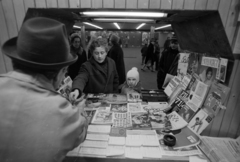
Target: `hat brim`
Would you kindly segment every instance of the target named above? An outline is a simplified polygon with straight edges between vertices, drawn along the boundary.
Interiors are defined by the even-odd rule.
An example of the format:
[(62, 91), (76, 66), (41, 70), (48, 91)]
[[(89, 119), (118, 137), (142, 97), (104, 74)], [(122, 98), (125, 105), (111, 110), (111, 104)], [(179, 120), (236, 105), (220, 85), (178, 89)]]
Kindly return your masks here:
[(2, 48), (2, 52), (13, 60), (17, 62), (26, 66), (39, 69), (39, 68), (44, 69), (59, 69), (72, 64), (77, 61), (78, 57), (77, 55), (72, 55), (70, 52), (68, 59), (67, 57), (66, 61), (58, 63), (54, 63), (48, 64), (35, 62), (24, 59), (19, 56), (17, 52), (17, 37), (13, 37), (15, 38), (10, 39), (3, 44)]

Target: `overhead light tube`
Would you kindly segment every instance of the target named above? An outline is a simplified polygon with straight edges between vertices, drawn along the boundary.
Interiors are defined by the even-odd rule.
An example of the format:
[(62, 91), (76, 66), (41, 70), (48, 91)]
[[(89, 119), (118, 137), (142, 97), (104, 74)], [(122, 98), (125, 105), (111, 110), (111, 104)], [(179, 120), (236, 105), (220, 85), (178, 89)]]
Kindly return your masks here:
[(87, 22), (83, 22), (83, 23), (97, 28), (102, 29), (103, 29), (103, 28), (93, 24)]
[(133, 22), (131, 23), (138, 22), (150, 22), (155, 20), (151, 19), (131, 19), (117, 18), (95, 18), (92, 20), (96, 21), (100, 21), (104, 22), (102, 21), (107, 22)]
[(172, 25), (170, 24), (168, 25), (167, 25), (156, 28), (154, 29), (156, 30), (169, 27)]
[(143, 23), (139, 25), (136, 29), (137, 30), (141, 28), (141, 27), (145, 25), (145, 23)]
[(91, 16), (116, 16), (123, 17), (121, 16), (134, 17), (166, 17), (167, 15), (166, 13), (156, 12), (124, 12), (126, 11), (122, 12), (117, 12), (111, 11), (113, 12), (109, 11), (108, 12), (102, 11), (88, 11), (84, 12), (81, 12), (79, 13), (84, 15)]
[(120, 30), (121, 29), (118, 24), (119, 23), (112, 23)]
[(72, 26), (75, 28), (77, 28), (81, 29), (81, 27), (76, 25)]

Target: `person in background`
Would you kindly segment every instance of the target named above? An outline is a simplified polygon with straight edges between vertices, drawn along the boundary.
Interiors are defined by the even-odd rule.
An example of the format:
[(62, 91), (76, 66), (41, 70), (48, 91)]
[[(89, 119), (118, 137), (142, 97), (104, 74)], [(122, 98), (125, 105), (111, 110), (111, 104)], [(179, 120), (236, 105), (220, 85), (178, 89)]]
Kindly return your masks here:
[(71, 52), (73, 55), (77, 55), (78, 56), (78, 60), (73, 64), (69, 66), (68, 70), (68, 74), (71, 78), (73, 80), (77, 75), (80, 68), (83, 63), (87, 61), (87, 55), (85, 51), (81, 46), (80, 43), (81, 45), (81, 40), (80, 36), (76, 33), (73, 33), (71, 36), (71, 47), (70, 45)]
[(167, 38), (164, 44), (164, 50), (163, 51), (167, 50), (169, 48), (170, 44), (171, 37), (167, 37)]
[(124, 54), (122, 49), (118, 43), (119, 39), (120, 38), (113, 34), (112, 33), (110, 40), (110, 41), (112, 45), (111, 49), (109, 51), (107, 56), (114, 60), (116, 65), (117, 70), (119, 78), (119, 84), (121, 84), (125, 82), (126, 78), (125, 67), (124, 58)]
[(125, 41), (125, 47), (128, 48), (129, 38), (129, 36), (126, 36)]
[(162, 52), (162, 55), (160, 59), (158, 72), (157, 75), (157, 81), (158, 89), (162, 89), (162, 86), (163, 84), (167, 73), (169, 73), (169, 71), (173, 62), (174, 61), (176, 56), (177, 56), (179, 52), (178, 47), (178, 42), (176, 37), (172, 37), (170, 41), (170, 45), (169, 48)]
[[(155, 41), (154, 43), (154, 38), (151, 38), (150, 44), (148, 45), (146, 59), (145, 58), (145, 63), (142, 67), (141, 70), (144, 71), (146, 70), (143, 68), (147, 67), (149, 70), (151, 67), (151, 71), (154, 72), (153, 68), (154, 60), (154, 45)], [(148, 62), (150, 61), (151, 63), (149, 64), (151, 64), (149, 67)]]
[(159, 62), (160, 54), (160, 47), (158, 41), (159, 40), (156, 40), (154, 46), (155, 47), (154, 50), (155, 48), (154, 53), (154, 59), (153, 57), (155, 64), (155, 70), (158, 71)]
[(0, 101), (1, 105), (0, 114), (0, 128), (1, 132), (0, 137), (0, 161), (20, 161), (25, 162), (29, 161), (40, 162), (62, 161), (68, 152), (78, 146), (85, 139), (87, 128), (87, 122), (83, 108), (83, 104), (85, 103), (85, 99), (78, 99), (79, 103), (73, 106), (68, 100), (60, 95), (56, 90), (64, 77), (69, 65), (73, 64), (78, 59), (77, 55), (70, 54), (70, 50), (68, 38), (65, 25), (55, 20), (41, 17), (27, 19), (23, 24), (19, 32), (18, 37), (13, 38), (4, 43), (2, 47), (2, 52), (12, 59), (13, 67), (13, 71), (0, 75)]
[(141, 49), (142, 59), (142, 64), (140, 65), (144, 65), (145, 60), (147, 53), (147, 43), (145, 44), (144, 45)]
[(120, 86), (122, 95), (123, 94), (131, 93), (138, 92), (136, 93), (141, 93), (141, 85), (139, 73), (137, 68), (135, 67), (134, 67), (130, 70), (129, 70), (126, 77), (128, 79), (121, 85)]
[(74, 101), (81, 96), (82, 96), (83, 91), (85, 93), (118, 93), (119, 79), (115, 63), (111, 58), (107, 57), (108, 45), (107, 39), (101, 38), (93, 41), (92, 42), (90, 46), (90, 50), (93, 55), (92, 56), (92, 57), (81, 66), (78, 76), (74, 79), (72, 86), (72, 91), (70, 94), (70, 99), (72, 102)]

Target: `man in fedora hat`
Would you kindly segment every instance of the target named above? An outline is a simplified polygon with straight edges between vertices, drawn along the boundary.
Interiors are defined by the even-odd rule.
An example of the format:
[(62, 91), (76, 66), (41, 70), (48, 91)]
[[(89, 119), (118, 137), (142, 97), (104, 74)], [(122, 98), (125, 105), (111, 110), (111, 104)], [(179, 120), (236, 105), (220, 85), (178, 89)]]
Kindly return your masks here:
[(9, 161), (25, 161), (23, 162), (31, 161), (38, 162), (62, 161), (68, 152), (85, 140), (87, 125), (87, 121), (83, 112), (83, 105), (86, 101), (80, 98), (78, 104), (74, 106), (65, 98), (58, 94), (56, 90), (63, 79), (69, 65), (73, 64), (77, 60), (77, 56), (70, 54), (70, 47), (68, 43), (67, 35), (65, 25), (53, 19), (39, 17), (26, 20), (20, 29), (18, 37), (9, 40), (3, 44), (2, 49), (3, 53), (10, 57), (12, 61), (14, 70), (6, 74), (0, 75), (0, 162)]

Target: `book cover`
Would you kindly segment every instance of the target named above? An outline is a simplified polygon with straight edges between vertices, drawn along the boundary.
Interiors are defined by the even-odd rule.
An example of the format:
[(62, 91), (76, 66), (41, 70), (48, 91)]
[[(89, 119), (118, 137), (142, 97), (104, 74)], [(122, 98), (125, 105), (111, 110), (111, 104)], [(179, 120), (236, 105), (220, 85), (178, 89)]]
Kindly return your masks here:
[(115, 112), (127, 112), (128, 108), (127, 110), (127, 103), (122, 103), (116, 104), (112, 103), (110, 107), (110, 111)]
[(142, 112), (143, 111), (141, 103), (130, 103), (126, 104), (128, 105), (128, 112)]
[(151, 129), (151, 124), (149, 118), (149, 116), (147, 112), (134, 112), (136, 113), (131, 113), (132, 127), (132, 129)]
[(93, 118), (91, 122), (93, 124), (107, 124), (111, 125), (113, 122), (113, 112), (102, 110), (97, 110), (95, 113)]

